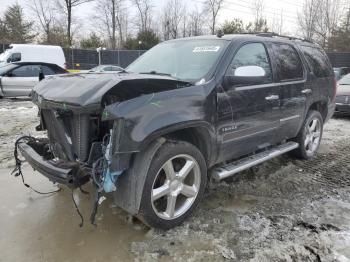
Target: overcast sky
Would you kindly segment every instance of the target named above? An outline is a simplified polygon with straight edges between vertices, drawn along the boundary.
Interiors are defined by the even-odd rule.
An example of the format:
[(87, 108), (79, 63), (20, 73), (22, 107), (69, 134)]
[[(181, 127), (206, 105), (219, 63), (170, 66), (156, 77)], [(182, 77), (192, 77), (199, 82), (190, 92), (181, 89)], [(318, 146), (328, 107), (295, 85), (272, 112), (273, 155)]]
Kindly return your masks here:
[[(283, 23), (284, 33), (293, 34), (297, 34), (297, 15), (301, 8), (304, 0), (265, 0), (265, 4), (264, 15), (270, 24), (272, 23), (273, 19), (278, 20), (282, 12), (284, 22)], [(231, 20), (235, 18), (240, 18), (245, 22), (253, 21), (252, 8), (252, 4), (254, 0), (226, 0), (225, 5), (219, 16), (219, 22), (222, 22), (226, 20)], [(91, 26), (89, 18), (94, 11), (95, 3), (91, 2), (77, 7), (74, 12), (75, 16), (79, 18), (84, 30), (88, 30)], [(28, 6), (31, 2), (31, 0), (0, 0), (0, 14), (3, 14), (4, 10), (10, 5), (16, 2), (23, 6), (27, 17), (30, 18), (30, 12), (28, 12)], [(195, 6), (201, 6), (202, 0), (182, 0), (186, 4), (188, 9), (192, 8)], [(154, 11), (159, 13), (166, 0), (153, 0), (154, 7)]]

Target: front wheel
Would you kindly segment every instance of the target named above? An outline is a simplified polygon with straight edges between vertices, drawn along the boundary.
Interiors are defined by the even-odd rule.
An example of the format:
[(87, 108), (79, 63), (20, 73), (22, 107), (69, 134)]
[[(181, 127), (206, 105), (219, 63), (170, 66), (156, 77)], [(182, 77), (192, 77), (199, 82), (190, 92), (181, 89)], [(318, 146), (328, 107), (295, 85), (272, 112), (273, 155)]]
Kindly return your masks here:
[(294, 140), (299, 143), (299, 148), (298, 148), (292, 152), (296, 157), (303, 159), (309, 159), (313, 157), (316, 153), (319, 147), (321, 140), (323, 132), (323, 119), (321, 115), (318, 111), (311, 110), (308, 114), (300, 131), (298, 135)]
[(191, 215), (202, 197), (207, 183), (207, 175), (206, 164), (203, 155), (196, 147), (189, 143), (181, 141), (168, 141), (157, 152), (152, 161), (145, 182), (141, 203), (139, 217), (147, 224), (152, 227), (164, 229), (169, 229), (182, 223), (187, 217)]

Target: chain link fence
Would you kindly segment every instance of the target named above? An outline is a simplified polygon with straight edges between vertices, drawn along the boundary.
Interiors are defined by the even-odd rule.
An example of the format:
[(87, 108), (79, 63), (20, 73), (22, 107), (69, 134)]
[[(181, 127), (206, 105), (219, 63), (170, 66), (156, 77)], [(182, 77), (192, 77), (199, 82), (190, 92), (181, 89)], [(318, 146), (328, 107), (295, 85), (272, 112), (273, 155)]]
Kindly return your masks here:
[[(93, 68), (99, 64), (99, 53), (95, 50), (87, 49), (63, 48), (66, 60), (67, 66), (69, 69), (80, 70), (85, 70)], [(146, 51), (144, 50), (101, 50), (101, 64), (111, 64), (120, 66), (124, 69), (126, 67)], [(9, 48), (9, 44), (0, 44), (0, 53), (4, 52), (5, 50)]]
[[(95, 50), (79, 49), (63, 48), (68, 68), (71, 69), (82, 70), (91, 69), (99, 64), (99, 53)], [(126, 67), (146, 51), (144, 50), (101, 50), (101, 64), (111, 64), (120, 66), (124, 68)], [(350, 52), (329, 52), (327, 54), (331, 62), (334, 67), (350, 67)], [(0, 53), (4, 52), (8, 47), (9, 49), (9, 44), (0, 44)]]
[[(73, 69), (79, 69), (83, 70), (90, 69), (98, 65), (99, 63), (99, 55), (97, 51), (93, 50), (76, 49), (64, 48), (64, 51), (68, 68)], [(100, 50), (101, 60), (101, 64), (111, 64), (121, 66), (122, 68), (126, 67), (146, 51), (143, 50)]]
[(334, 67), (350, 67), (350, 53), (348, 52), (329, 52), (327, 54), (331, 62)]

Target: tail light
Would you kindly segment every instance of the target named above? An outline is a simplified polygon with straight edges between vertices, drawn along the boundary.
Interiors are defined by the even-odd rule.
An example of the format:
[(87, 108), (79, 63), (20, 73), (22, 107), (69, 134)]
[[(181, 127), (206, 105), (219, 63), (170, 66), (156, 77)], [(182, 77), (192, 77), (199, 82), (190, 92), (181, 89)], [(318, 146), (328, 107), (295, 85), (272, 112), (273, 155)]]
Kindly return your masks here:
[(333, 91), (332, 102), (334, 102), (336, 97), (337, 89), (337, 81), (335, 77), (333, 80)]

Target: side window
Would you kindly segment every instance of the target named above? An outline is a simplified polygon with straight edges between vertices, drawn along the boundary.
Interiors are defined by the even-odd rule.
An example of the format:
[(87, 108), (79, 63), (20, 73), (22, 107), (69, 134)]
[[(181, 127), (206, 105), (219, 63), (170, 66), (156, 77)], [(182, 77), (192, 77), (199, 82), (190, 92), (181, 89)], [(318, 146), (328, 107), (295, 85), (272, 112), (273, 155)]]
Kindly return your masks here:
[(114, 66), (112, 68), (111, 66), (111, 71), (121, 71), (121, 68)]
[(53, 75), (55, 74), (54, 70), (47, 66), (41, 66), (43, 74), (46, 75)]
[(272, 44), (272, 46), (279, 74), (280, 81), (294, 80), (303, 78), (303, 66), (300, 58), (298, 54), (295, 49), (291, 46), (287, 44)]
[(331, 67), (328, 63), (328, 59), (324, 53), (319, 49), (315, 47), (303, 46), (301, 46), (301, 48), (309, 66), (310, 66), (312, 71), (315, 75), (317, 77), (327, 77), (331, 76), (332, 72), (332, 68)]
[(265, 70), (266, 81), (264, 83), (272, 82), (272, 72), (268, 56), (265, 48), (262, 43), (251, 43), (243, 46), (239, 49), (232, 61), (226, 73), (226, 75), (230, 76), (234, 76), (235, 70), (240, 67), (245, 66), (259, 66)]
[(12, 62), (16, 62), (21, 61), (21, 53), (14, 53), (8, 58), (7, 62), (9, 63)]
[(28, 65), (24, 65), (24, 66), (19, 67), (13, 70), (11, 73), (13, 77), (37, 77), (39, 76), (40, 68), (39, 66)]

